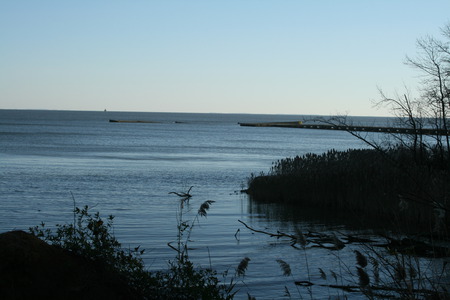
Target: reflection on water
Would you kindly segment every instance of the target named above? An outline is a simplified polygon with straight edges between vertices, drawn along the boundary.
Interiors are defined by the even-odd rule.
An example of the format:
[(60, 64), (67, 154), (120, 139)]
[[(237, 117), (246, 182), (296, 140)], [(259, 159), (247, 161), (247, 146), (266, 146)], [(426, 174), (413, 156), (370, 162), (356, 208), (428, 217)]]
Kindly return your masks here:
[(361, 219), (357, 213), (341, 213), (334, 211), (323, 209), (309, 207), (300, 207), (300, 206), (272, 203), (259, 203), (253, 200), (249, 196), (248, 206), (248, 210), (251, 215), (262, 215), (271, 220), (276, 220), (283, 223), (305, 224), (305, 226), (310, 226), (316, 228), (321, 228), (326, 231), (343, 229), (360, 231), (360, 233), (371, 234), (374, 230), (384, 228), (379, 224)]
[[(397, 236), (389, 231), (392, 227), (378, 224), (374, 221), (370, 222), (338, 215), (333, 212), (324, 210), (264, 203), (258, 203), (249, 199), (248, 208), (251, 222), (250, 231), (254, 230), (257, 234), (269, 236), (267, 242), (274, 251), (279, 251), (274, 256), (287, 262), (292, 269), (301, 272), (293, 275), (292, 281), (303, 282), (303, 286), (288, 286), (292, 292), (291, 288), (295, 287), (299, 297), (308, 297), (313, 293), (312, 299), (327, 299), (335, 297), (347, 297), (351, 299), (363, 299), (368, 298), (361, 293), (360, 287), (362, 274), (366, 274), (368, 284), (386, 288), (386, 290), (380, 289), (378, 294), (393, 295), (392, 289), (400, 289), (435, 290), (436, 286), (432, 286), (432, 280), (442, 286), (450, 287), (450, 270), (445, 258), (421, 257), (415, 257), (407, 254), (403, 255), (385, 246), (389, 241), (376, 233), (391, 234), (395, 238), (404, 238), (404, 236)], [(404, 280), (399, 281), (398, 272), (403, 269), (408, 271)], [(329, 285), (346, 286), (346, 291), (330, 288)], [(294, 239), (302, 236), (302, 242)], [(287, 237), (294, 236), (293, 240)]]

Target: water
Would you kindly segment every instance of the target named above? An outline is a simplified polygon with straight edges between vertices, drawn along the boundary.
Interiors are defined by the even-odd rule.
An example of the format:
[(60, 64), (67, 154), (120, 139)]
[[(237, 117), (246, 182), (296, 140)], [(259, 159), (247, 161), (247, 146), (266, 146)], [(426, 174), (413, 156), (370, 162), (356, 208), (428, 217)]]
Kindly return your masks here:
[[(192, 218), (201, 203), (207, 200), (215, 200), (206, 218), (202, 218), (193, 231), (191, 246), (196, 249), (190, 252), (193, 262), (203, 266), (212, 266), (221, 272), (228, 270), (232, 274), (242, 258), (247, 257), (251, 259), (245, 278), (238, 281), (239, 292), (236, 299), (247, 299), (247, 292), (259, 299), (283, 299), (286, 285), (294, 298), (310, 296), (305, 288), (296, 289), (293, 280), (309, 280), (308, 274), (319, 280), (317, 268), (339, 268), (335, 253), (322, 249), (308, 251), (307, 256), (291, 247), (288, 240), (279, 240), (250, 232), (238, 220), (260, 229), (292, 231), (294, 225), (319, 231), (348, 230), (348, 224), (334, 219), (316, 219), (304, 211), (290, 211), (290, 217), (285, 217), (275, 209), (253, 203), (239, 193), (251, 173), (257, 174), (268, 171), (273, 161), (310, 152), (319, 153), (332, 149), (364, 148), (366, 145), (346, 132), (298, 129), (240, 127), (237, 122), (297, 121), (303, 116), (271, 115), (149, 113), (115, 112), (35, 111), (0, 110), (0, 232), (16, 229), (25, 230), (43, 221), (49, 225), (72, 222), (73, 197), (78, 206), (89, 205), (104, 216), (115, 215), (115, 234), (124, 246), (134, 247), (138, 245), (147, 250), (143, 258), (150, 270), (164, 269), (176, 253), (166, 245), (176, 238), (177, 215), (179, 211), (179, 199), (171, 191), (184, 192), (191, 186), (193, 197), (186, 209), (186, 218)], [(293, 277), (284, 277), (275, 259), (282, 259), (291, 264)], [(339, 292), (313, 288), (313, 299), (327, 298)], [(108, 119), (153, 121), (157, 123), (109, 123)], [(356, 121), (371, 124), (387, 121), (379, 118), (360, 118)], [(341, 259), (354, 260), (354, 255), (349, 251), (339, 254)], [(314, 270), (305, 270), (305, 263), (316, 266)]]

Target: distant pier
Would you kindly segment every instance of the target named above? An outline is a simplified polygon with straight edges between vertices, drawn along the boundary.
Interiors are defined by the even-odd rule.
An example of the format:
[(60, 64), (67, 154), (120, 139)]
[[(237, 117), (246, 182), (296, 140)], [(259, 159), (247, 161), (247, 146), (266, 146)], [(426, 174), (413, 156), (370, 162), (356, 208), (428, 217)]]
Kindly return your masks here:
[(450, 130), (436, 129), (429, 128), (425, 128), (414, 130), (410, 128), (388, 127), (366, 126), (340, 125), (316, 124), (304, 124), (300, 121), (296, 122), (277, 122), (255, 123), (239, 123), (240, 126), (257, 127), (271, 127), (294, 128), (308, 129), (331, 130), (369, 132), (391, 133), (408, 134), (439, 135), (450, 135)]
[(116, 120), (110, 119), (109, 122), (118, 123), (157, 123), (159, 122), (150, 121), (134, 120)]

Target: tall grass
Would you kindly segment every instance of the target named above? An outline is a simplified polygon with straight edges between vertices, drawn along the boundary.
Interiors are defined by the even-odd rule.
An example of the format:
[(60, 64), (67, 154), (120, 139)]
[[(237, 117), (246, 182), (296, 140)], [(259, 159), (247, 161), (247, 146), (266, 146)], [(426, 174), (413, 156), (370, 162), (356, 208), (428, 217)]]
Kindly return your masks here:
[[(382, 152), (370, 149), (362, 149), (342, 151), (331, 150), (320, 155), (314, 154), (308, 154), (280, 160), (274, 163), (269, 173), (258, 176), (252, 175), (249, 179), (247, 192), (253, 200), (260, 202), (271, 202), (321, 208), (344, 212), (350, 216), (357, 216), (363, 219), (369, 217), (397, 224), (413, 221), (425, 228), (435, 228), (439, 225), (448, 228), (448, 218), (446, 214), (450, 208), (450, 184), (450, 172), (437, 164), (432, 151), (418, 163), (407, 149), (398, 147), (388, 149)], [(440, 212), (442, 217), (437, 220)]]

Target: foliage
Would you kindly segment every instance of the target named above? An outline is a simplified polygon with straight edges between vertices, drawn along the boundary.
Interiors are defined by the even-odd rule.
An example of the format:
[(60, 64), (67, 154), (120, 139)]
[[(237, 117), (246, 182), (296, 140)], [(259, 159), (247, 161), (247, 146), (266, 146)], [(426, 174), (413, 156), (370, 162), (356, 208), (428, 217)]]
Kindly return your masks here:
[(54, 245), (96, 262), (100, 263), (114, 271), (116, 271), (125, 276), (131, 287), (140, 288), (140, 284), (141, 278), (145, 276), (144, 264), (140, 256), (145, 252), (138, 247), (134, 249), (123, 249), (120, 244), (112, 233), (114, 216), (110, 215), (106, 220), (103, 220), (98, 212), (92, 215), (89, 211), (89, 207), (87, 206), (81, 209), (77, 207), (74, 210), (74, 224), (57, 224), (55, 232), (45, 226), (45, 222), (40, 225), (30, 228), (31, 233), (52, 245)]
[(232, 299), (234, 295), (232, 292), (232, 287), (228, 287), (220, 283), (215, 270), (209, 268), (205, 269), (195, 267), (193, 263), (188, 259), (184, 257), (182, 260), (177, 260), (169, 262), (169, 271), (157, 272), (153, 275), (158, 284), (153, 288), (152, 295), (157, 295), (156, 299)]
[[(219, 281), (216, 271), (211, 268), (204, 269), (195, 266), (188, 256), (188, 240), (195, 223), (198, 222), (198, 216), (206, 217), (207, 211), (214, 201), (208, 200), (202, 204), (195, 219), (191, 222), (178, 220), (178, 234), (179, 240), (177, 248), (171, 247), (177, 250), (177, 256), (175, 260), (169, 262), (169, 267), (167, 271), (150, 272), (146, 270), (141, 256), (145, 251), (138, 248), (132, 249), (124, 249), (112, 233), (114, 216), (110, 216), (105, 220), (101, 218), (99, 213), (91, 214), (87, 205), (83, 209), (75, 208), (74, 213), (74, 223), (61, 225), (57, 223), (55, 233), (43, 224), (30, 228), (31, 233), (52, 245), (65, 249), (92, 261), (103, 265), (113, 272), (117, 272), (123, 276), (128, 284), (141, 299), (232, 299), (234, 295), (232, 283), (227, 286)], [(182, 238), (187, 236), (186, 241)]]
[[(199, 221), (199, 217), (207, 217), (207, 212), (211, 205), (216, 201), (210, 200), (204, 201), (200, 206), (193, 220), (184, 220), (184, 212), (187, 204), (192, 196), (188, 193), (180, 193), (170, 192), (180, 197), (180, 203), (178, 215), (178, 222), (177, 226), (178, 232), (177, 236), (176, 247), (169, 243), (169, 247), (176, 251), (177, 255), (175, 260), (169, 262), (169, 272), (156, 272), (155, 277), (159, 283), (158, 290), (163, 300), (168, 297), (176, 299), (233, 299), (235, 292), (232, 291), (234, 286), (232, 283), (228, 286), (221, 284), (217, 276), (217, 272), (211, 268), (205, 268), (195, 267), (189, 258), (188, 245), (192, 231), (195, 225)], [(172, 288), (169, 290), (165, 289), (168, 285)]]

